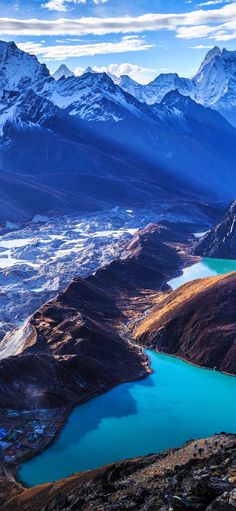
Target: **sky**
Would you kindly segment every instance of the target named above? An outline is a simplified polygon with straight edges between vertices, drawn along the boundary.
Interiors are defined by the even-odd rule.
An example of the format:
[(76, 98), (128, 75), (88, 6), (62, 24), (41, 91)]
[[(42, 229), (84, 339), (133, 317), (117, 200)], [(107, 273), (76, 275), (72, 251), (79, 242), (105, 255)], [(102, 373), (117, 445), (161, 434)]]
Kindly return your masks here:
[(79, 74), (90, 65), (98, 71), (108, 71), (117, 75), (128, 74), (134, 79), (142, 83), (148, 83), (160, 73), (177, 72), (182, 76), (194, 76), (207, 51), (214, 46), (225, 47), (229, 50), (236, 50), (236, 1), (226, 0), (0, 0), (0, 39), (7, 41), (14, 40), (21, 49), (36, 55), (40, 61), (46, 63), (51, 72), (55, 71), (60, 64), (64, 63), (72, 70)]

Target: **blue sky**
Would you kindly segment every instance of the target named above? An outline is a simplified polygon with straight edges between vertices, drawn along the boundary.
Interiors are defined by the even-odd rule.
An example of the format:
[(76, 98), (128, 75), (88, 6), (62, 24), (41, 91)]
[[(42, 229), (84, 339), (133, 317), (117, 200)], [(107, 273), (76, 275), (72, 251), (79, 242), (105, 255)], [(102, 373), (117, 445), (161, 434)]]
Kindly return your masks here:
[(149, 81), (161, 72), (177, 72), (183, 76), (190, 76), (194, 74), (208, 49), (216, 45), (232, 50), (236, 48), (236, 2), (227, 0), (27, 0), (1, 0), (0, 38), (4, 40), (14, 40), (21, 48), (34, 54), (53, 71), (62, 63), (66, 63), (72, 70), (77, 69), (78, 73), (89, 65), (99, 70), (108, 70), (117, 74), (130, 74), (133, 78), (143, 82)]

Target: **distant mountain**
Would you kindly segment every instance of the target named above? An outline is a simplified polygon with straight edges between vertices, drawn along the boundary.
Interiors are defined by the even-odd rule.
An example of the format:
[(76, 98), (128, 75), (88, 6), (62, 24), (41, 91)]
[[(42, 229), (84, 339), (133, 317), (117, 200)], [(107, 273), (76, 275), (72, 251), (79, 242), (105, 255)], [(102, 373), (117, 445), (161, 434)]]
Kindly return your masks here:
[(151, 110), (147, 105), (141, 104), (136, 98), (122, 90), (119, 86), (115, 84), (109, 76), (105, 73), (87, 72), (80, 76), (74, 76), (66, 79), (62, 79), (54, 84), (50, 84), (47, 91), (45, 87), (45, 95), (53, 102), (61, 108), (66, 110), (70, 115), (77, 116), (88, 121), (108, 121), (112, 120), (116, 122), (121, 120), (129, 116), (136, 116), (151, 115)]
[(120, 81), (120, 85), (123, 89), (132, 94), (140, 101), (151, 105), (152, 104), (161, 102), (165, 95), (169, 92), (173, 90), (178, 90), (181, 94), (188, 95), (192, 95), (193, 85), (190, 79), (181, 78), (175, 73), (170, 73), (168, 74), (160, 74), (157, 78), (147, 85), (143, 85), (139, 84), (133, 80), (128, 76), (122, 76)]
[(54, 209), (59, 204), (69, 204), (71, 209), (80, 207), (87, 210), (122, 204), (148, 204), (158, 201), (172, 201), (176, 199), (182, 203), (186, 200), (232, 200), (236, 182), (235, 170), (236, 156), (236, 130), (217, 113), (198, 104), (189, 98), (175, 91), (166, 95), (160, 103), (148, 105), (126, 92), (105, 73), (86, 73), (81, 76), (61, 77), (58, 81), (51, 77), (47, 68), (34, 57), (20, 50), (12, 43), (1, 43), (2, 57), (0, 64), (2, 91), (0, 106), (0, 167), (2, 171), (31, 177), (40, 181), (39, 189), (47, 187)]
[(189, 96), (197, 102), (205, 106), (213, 108), (221, 112), (231, 123), (236, 124), (236, 51), (230, 51), (214, 47), (207, 54), (195, 76), (191, 79), (187, 78), (181, 78), (176, 73), (161, 74), (153, 81), (147, 85), (138, 84), (128, 77), (122, 77), (120, 81), (120, 85), (123, 89), (132, 94), (140, 101), (150, 104), (161, 102), (165, 95), (172, 90), (177, 90), (183, 95)]
[(53, 76), (54, 79), (57, 80), (61, 79), (63, 77), (67, 78), (75, 75), (74, 74), (65, 64), (63, 64), (59, 66), (59, 67), (52, 76)]
[(194, 252), (197, 255), (208, 257), (236, 259), (236, 200), (230, 206), (223, 217), (216, 226), (215, 226), (200, 240), (195, 249)]

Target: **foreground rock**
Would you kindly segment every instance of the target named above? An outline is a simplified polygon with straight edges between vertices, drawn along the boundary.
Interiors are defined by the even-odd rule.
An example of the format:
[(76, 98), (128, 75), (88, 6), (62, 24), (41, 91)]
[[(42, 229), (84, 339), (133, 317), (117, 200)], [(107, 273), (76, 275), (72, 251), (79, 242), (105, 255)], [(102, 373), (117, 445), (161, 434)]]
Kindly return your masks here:
[(180, 357), (197, 365), (212, 368), (236, 375), (236, 273), (231, 273), (226, 275), (197, 280), (186, 284), (163, 299), (156, 308), (154, 308), (140, 324), (136, 331), (135, 337), (140, 344), (158, 351)]
[(180, 449), (173, 449), (157, 455), (151, 455), (121, 462), (96, 470), (84, 473), (80, 473), (61, 481), (28, 489), (21, 488), (13, 483), (8, 485), (8, 496), (2, 502), (2, 511), (62, 511), (109, 511), (113, 510), (172, 511), (196, 510), (201, 511), (235, 511), (236, 505), (236, 436), (232, 435), (222, 434), (206, 439), (190, 442)]
[(194, 254), (207, 257), (234, 259), (236, 258), (236, 201), (234, 201), (229, 208), (221, 222), (219, 223), (202, 238), (197, 245), (194, 250)]

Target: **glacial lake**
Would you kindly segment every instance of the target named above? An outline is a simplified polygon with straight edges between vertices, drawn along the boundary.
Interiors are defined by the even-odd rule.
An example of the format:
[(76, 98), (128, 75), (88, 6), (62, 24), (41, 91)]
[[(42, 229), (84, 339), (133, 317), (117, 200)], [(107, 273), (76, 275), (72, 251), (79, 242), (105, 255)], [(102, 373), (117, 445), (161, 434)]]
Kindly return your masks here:
[[(197, 367), (172, 357), (148, 351), (154, 373), (144, 380), (120, 385), (110, 391), (75, 408), (55, 443), (46, 451), (21, 466), (18, 476), (26, 485), (34, 485), (62, 478), (77, 472), (94, 468), (123, 459), (162, 451), (167, 448), (180, 446), (189, 439), (203, 437), (223, 431), (236, 433), (236, 409), (235, 404), (236, 378), (213, 371)], [(184, 270), (183, 275), (169, 282), (175, 289), (185, 282), (203, 277), (236, 271), (236, 261), (225, 260), (203, 259), (202, 261)]]

